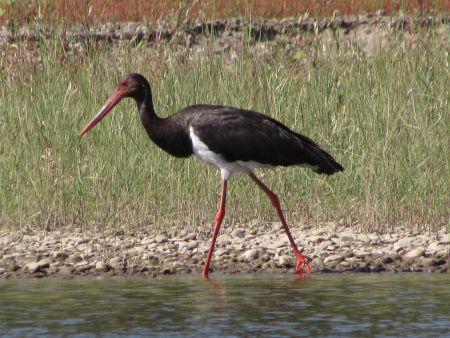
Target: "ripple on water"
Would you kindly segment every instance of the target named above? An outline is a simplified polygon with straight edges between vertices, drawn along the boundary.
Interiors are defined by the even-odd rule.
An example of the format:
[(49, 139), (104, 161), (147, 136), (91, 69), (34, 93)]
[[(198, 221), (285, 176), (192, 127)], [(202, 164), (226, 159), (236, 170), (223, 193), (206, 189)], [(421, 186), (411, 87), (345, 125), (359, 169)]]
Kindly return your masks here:
[(426, 337), (450, 335), (450, 276), (446, 274), (362, 274), (318, 275), (298, 280), (292, 275), (253, 275), (218, 276), (209, 282), (195, 276), (174, 276), (154, 278), (93, 278), (66, 280), (0, 280), (0, 335), (19, 336), (57, 336), (66, 335), (105, 336), (140, 335), (147, 336), (238, 336), (247, 335), (270, 336), (331, 336), (354, 337), (369, 336), (386, 337), (391, 336)]

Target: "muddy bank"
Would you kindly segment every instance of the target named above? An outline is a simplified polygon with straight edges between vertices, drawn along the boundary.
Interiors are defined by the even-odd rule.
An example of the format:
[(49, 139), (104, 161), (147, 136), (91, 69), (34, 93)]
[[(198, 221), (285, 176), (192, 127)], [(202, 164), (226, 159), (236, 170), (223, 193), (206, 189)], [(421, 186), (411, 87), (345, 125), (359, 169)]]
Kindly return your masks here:
[(220, 35), (225, 34), (229, 35), (235, 32), (244, 32), (256, 40), (271, 40), (281, 34), (292, 34), (304, 32), (316, 33), (331, 30), (343, 29), (347, 35), (352, 30), (362, 27), (383, 27), (410, 31), (419, 27), (433, 27), (450, 24), (450, 15), (427, 16), (407, 15), (402, 13), (396, 16), (386, 16), (384, 11), (378, 11), (375, 15), (364, 15), (339, 16), (332, 18), (313, 18), (306, 16), (295, 18), (273, 19), (261, 19), (235, 18), (201, 22), (196, 22), (192, 20), (186, 20), (179, 24), (169, 21), (160, 20), (155, 23), (146, 22), (110, 23), (99, 25), (92, 25), (50, 26), (37, 23), (33, 25), (18, 27), (0, 27), (0, 40), (11, 42), (28, 40), (33, 41), (54, 37), (56, 31), (64, 38), (101, 40), (111, 42), (118, 40), (128, 40), (152, 42), (156, 41), (177, 39), (182, 35), (190, 36), (194, 38), (202, 36)]
[(101, 43), (112, 46), (125, 43), (134, 46), (167, 44), (181, 48), (178, 53), (198, 47), (203, 48), (206, 41), (213, 37), (215, 52), (220, 53), (241, 48), (244, 41), (252, 41), (257, 44), (262, 43), (274, 44), (279, 49), (295, 53), (298, 46), (308, 47), (311, 42), (308, 37), (321, 36), (322, 42), (338, 44), (340, 48), (351, 47), (350, 42), (355, 42), (362, 51), (370, 54), (385, 47), (388, 42), (387, 37), (395, 32), (406, 33), (405, 40), (414, 44), (417, 33), (431, 28), (441, 34), (444, 42), (450, 19), (450, 15), (424, 16), (412, 16), (401, 14), (394, 16), (385, 16), (381, 10), (375, 15), (364, 15), (329, 18), (313, 18), (307, 17), (279, 19), (255, 19), (239, 18), (201, 22), (188, 20), (178, 24), (162, 20), (155, 23), (143, 22), (110, 23), (93, 26), (88, 25), (56, 26), (49, 26), (38, 23), (20, 27), (0, 27), (0, 50), (7, 50), (12, 45), (15, 49), (19, 43), (26, 43), (28, 49), (33, 49), (33, 44), (39, 41), (55, 39), (61, 40), (65, 53), (84, 51), (89, 45)]
[[(83, 276), (90, 275), (151, 275), (189, 273), (200, 274), (210, 241), (209, 235), (201, 232), (182, 232), (176, 235), (166, 233), (153, 235), (143, 232), (125, 234), (122, 230), (112, 234), (89, 234), (78, 232), (66, 232), (56, 231), (45, 234), (5, 234), (0, 237), (0, 278), (21, 277)], [(338, 229), (334, 226), (325, 226), (318, 228), (293, 229), (293, 235), (305, 254), (312, 258), (311, 266), (315, 272), (448, 272), (450, 267), (450, 235), (445, 228), (438, 232), (430, 234), (406, 231), (391, 234), (357, 233), (349, 229)], [(242, 228), (225, 229), (219, 237), (212, 264), (212, 270), (222, 273), (293, 273), (295, 260), (286, 236), (278, 223), (264, 226), (255, 222)]]

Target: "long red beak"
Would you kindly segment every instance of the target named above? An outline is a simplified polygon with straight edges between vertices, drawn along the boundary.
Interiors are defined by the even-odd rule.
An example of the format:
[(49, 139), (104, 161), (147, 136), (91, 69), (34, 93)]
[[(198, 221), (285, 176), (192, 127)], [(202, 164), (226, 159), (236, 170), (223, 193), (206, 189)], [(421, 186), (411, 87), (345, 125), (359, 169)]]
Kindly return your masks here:
[(103, 107), (100, 110), (92, 119), (83, 129), (80, 133), (79, 135), (82, 136), (86, 133), (105, 117), (114, 107), (116, 105), (124, 98), (125, 94), (126, 93), (122, 90), (116, 90), (110, 97)]

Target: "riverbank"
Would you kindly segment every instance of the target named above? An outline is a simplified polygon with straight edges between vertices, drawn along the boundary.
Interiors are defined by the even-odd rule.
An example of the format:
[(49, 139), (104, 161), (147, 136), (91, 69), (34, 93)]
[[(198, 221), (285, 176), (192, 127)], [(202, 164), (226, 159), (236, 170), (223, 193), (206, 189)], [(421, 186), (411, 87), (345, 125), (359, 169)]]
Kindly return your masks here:
[[(163, 233), (152, 235), (145, 232), (126, 233), (121, 230), (111, 234), (54, 231), (49, 233), (11, 234), (0, 236), (0, 278), (93, 276), (98, 275), (146, 275), (155, 276), (163, 274), (200, 274), (210, 241), (209, 235), (203, 231), (193, 232), (182, 231), (177, 234)], [(434, 233), (415, 232), (408, 230), (401, 231), (391, 234), (359, 233), (332, 224), (319, 227), (293, 228), (294, 239), (302, 246), (304, 253), (312, 259), (311, 265), (314, 273), (341, 272), (433, 272), (448, 273), (450, 266), (450, 233), (444, 228)], [(242, 273), (293, 273), (295, 261), (285, 234), (279, 223), (274, 223), (263, 225), (254, 222), (241, 227), (225, 228), (218, 240), (212, 263), (213, 272), (229, 274)]]

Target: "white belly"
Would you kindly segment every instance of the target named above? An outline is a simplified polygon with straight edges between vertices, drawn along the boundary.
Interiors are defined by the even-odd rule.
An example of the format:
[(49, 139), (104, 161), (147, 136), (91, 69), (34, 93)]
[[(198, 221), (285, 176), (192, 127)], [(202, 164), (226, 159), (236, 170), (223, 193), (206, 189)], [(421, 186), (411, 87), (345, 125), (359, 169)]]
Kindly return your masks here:
[(190, 127), (190, 137), (192, 142), (194, 155), (199, 159), (204, 162), (208, 164), (212, 165), (220, 169), (221, 173), (222, 179), (227, 180), (236, 172), (242, 172), (247, 173), (253, 170), (258, 167), (267, 167), (271, 168), (271, 165), (264, 164), (253, 161), (249, 161), (245, 162), (243, 161), (229, 162), (220, 154), (218, 154), (210, 150), (206, 144), (200, 140), (200, 139), (194, 132), (193, 127)]

